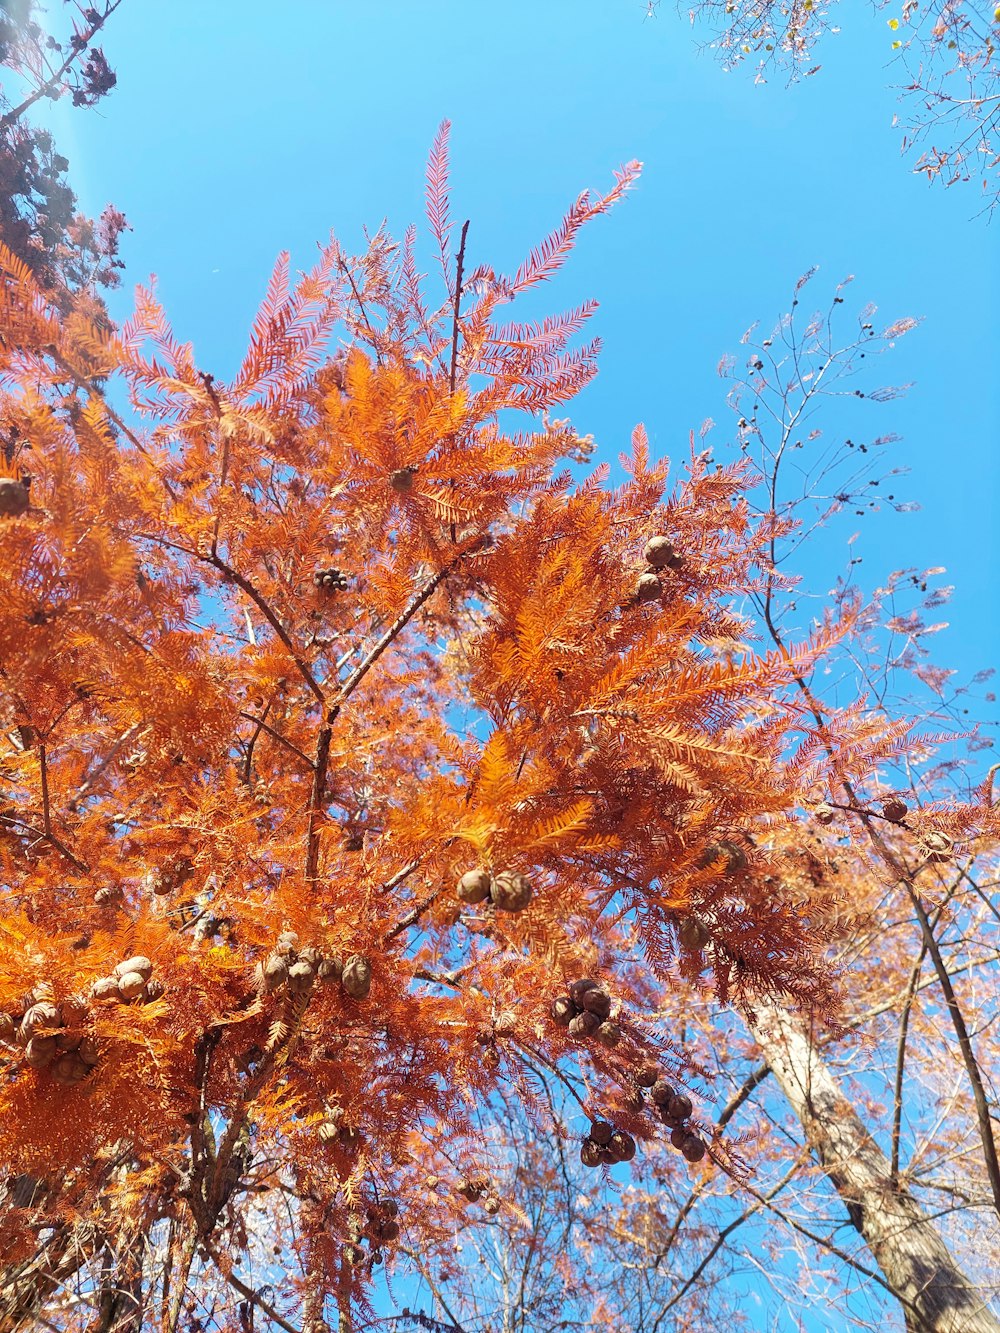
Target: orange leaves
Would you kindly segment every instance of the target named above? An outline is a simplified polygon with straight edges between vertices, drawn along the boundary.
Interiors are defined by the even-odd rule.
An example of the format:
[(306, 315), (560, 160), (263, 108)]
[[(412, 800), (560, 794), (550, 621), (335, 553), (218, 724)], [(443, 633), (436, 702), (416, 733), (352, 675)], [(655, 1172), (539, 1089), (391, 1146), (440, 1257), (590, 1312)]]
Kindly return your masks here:
[[(383, 232), (353, 261), (331, 244), (297, 285), (280, 256), (238, 374), (227, 384), (200, 369), (150, 292), (139, 292), (136, 316), (110, 344), (76, 323), (57, 332), (73, 367), (112, 357), (132, 396), (128, 412), (90, 378), (66, 400), (64, 373), (37, 354), (47, 319), (22, 272), (9, 270), (4, 318), (33, 361), (3, 405), (33, 442), (31, 510), (4, 523), (5, 560), (0, 566), (1, 732), (29, 726), (40, 743), (0, 748), (4, 809), (0, 830), (7, 954), (0, 950), (0, 1006), (15, 1003), (41, 950), (63, 991), (136, 952), (150, 956), (166, 993), (142, 1008), (110, 999), (88, 1021), (107, 1058), (81, 1085), (52, 1092), (14, 1049), (0, 1102), (0, 1131), (34, 1164), (55, 1150), (58, 1115), (31, 1121), (37, 1099), (75, 1112), (67, 1158), (117, 1134), (138, 1157), (179, 1160), (205, 1200), (215, 1196), (205, 1117), (225, 1136), (252, 1132), (270, 1176), (362, 1199), (376, 1172), (418, 1194), (422, 1158), (469, 1163), (501, 1079), (544, 1116), (536, 1070), (570, 1068), (593, 1106), (604, 1100), (639, 1139), (654, 1128), (612, 1099), (662, 1039), (650, 1034), (658, 979), (676, 975), (678, 912), (702, 919), (720, 995), (775, 985), (822, 998), (830, 867), (788, 849), (802, 787), (837, 765), (867, 774), (903, 735), (853, 708), (807, 739), (793, 682), (851, 621), (788, 653), (752, 656), (741, 606), (757, 586), (772, 527), (751, 519), (744, 466), (713, 471), (693, 450), (686, 477), (666, 495), (667, 471), (637, 427), (624, 485), (612, 491), (601, 468), (575, 488), (560, 465), (587, 457), (592, 443), (546, 413), (592, 375), (596, 345), (573, 346), (595, 304), (532, 323), (493, 321), (498, 307), (557, 271), (584, 223), (609, 207), (635, 178), (629, 166), (607, 196), (581, 199), (509, 282), (480, 266), (473, 289), (424, 307), (411, 244), (400, 255)], [(614, 980), (621, 1041), (584, 1057), (553, 1030), (546, 1008), (553, 987), (589, 967)], [(454, 883), (477, 865), (530, 879), (531, 902), (462, 899)], [(448, 266), (447, 128), (441, 130), (428, 173), (428, 215), (443, 265)], [(263, 985), (286, 930), (298, 935), (297, 987)], [(371, 962), (371, 994), (351, 997), (339, 982), (352, 954)], [(439, 1236), (450, 1202), (416, 1202), (417, 1225)], [(353, 1128), (346, 1141), (315, 1134), (337, 1105)], [(518, 425), (506, 414), (515, 407), (541, 416)], [(329, 356), (334, 322), (346, 346)], [(707, 852), (728, 841), (740, 855)]]
[(639, 161), (631, 161), (615, 173), (616, 185), (607, 194), (592, 200), (589, 191), (583, 192), (558, 226), (529, 257), (521, 266), (510, 282), (501, 284), (508, 300), (532, 286), (553, 276), (564, 263), (582, 227), (595, 217), (609, 210), (637, 180), (641, 169)]
[(426, 212), (432, 235), (436, 243), (443, 277), (450, 290), (452, 278), (449, 268), (450, 255), (449, 246), (451, 227), (448, 192), (448, 143), (450, 131), (450, 121), (443, 120), (433, 141), (426, 172)]

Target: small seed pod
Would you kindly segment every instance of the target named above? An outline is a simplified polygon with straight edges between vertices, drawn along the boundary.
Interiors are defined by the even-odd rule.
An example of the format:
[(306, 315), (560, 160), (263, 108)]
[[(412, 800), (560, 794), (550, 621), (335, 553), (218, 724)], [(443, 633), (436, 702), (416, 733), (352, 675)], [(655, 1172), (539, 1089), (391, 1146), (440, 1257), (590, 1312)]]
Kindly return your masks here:
[(634, 1139), (625, 1131), (616, 1128), (606, 1148), (614, 1153), (617, 1161), (631, 1161), (636, 1155), (636, 1145)]
[(389, 1198), (380, 1202), (378, 1206), (379, 1210), (384, 1217), (395, 1218), (399, 1216), (399, 1206), (396, 1200)]
[(162, 998), (165, 993), (165, 987), (163, 981), (156, 979), (152, 979), (147, 983), (146, 990), (146, 1002), (153, 1002)]
[(389, 477), (389, 483), (393, 490), (401, 494), (411, 491), (413, 479), (418, 471), (418, 467), (410, 465), (393, 471)]
[(50, 1072), (56, 1082), (66, 1085), (78, 1081), (78, 1067), (79, 1063), (74, 1054), (64, 1053), (56, 1058), (52, 1063)]
[(322, 1142), (327, 1143), (338, 1140), (339, 1131), (338, 1126), (325, 1119), (318, 1125), (317, 1131), (318, 1136)]
[(500, 1211), (500, 1201), (495, 1195), (489, 1195), (482, 1200), (482, 1208), (489, 1216), (494, 1216)]
[(550, 1013), (554, 1022), (560, 1026), (567, 1027), (576, 1015), (577, 1009), (569, 995), (560, 995), (553, 1000), (550, 1007)]
[(657, 1065), (650, 1063), (646, 1063), (639, 1067), (635, 1075), (635, 1081), (638, 1086), (644, 1088), (652, 1088), (657, 1082), (659, 1078), (659, 1071)]
[(313, 580), (316, 587), (331, 591), (346, 590), (348, 586), (348, 580), (346, 575), (336, 567), (325, 567), (317, 570), (314, 574)]
[(738, 844), (730, 840), (723, 839), (707, 846), (698, 858), (697, 865), (700, 869), (722, 863), (722, 873), (727, 876), (733, 876), (746, 868), (747, 858), (745, 850)]
[(0, 481), (0, 517), (5, 518), (17, 517), (25, 513), (29, 506), (29, 489), (23, 482), (4, 476)]
[(61, 1014), (59, 1008), (50, 1002), (45, 1001), (40, 1003), (33, 1004), (25, 1013), (21, 1023), (21, 1030), (25, 1037), (30, 1038), (41, 1029), (50, 1029), (61, 1025)]
[(88, 1001), (85, 995), (78, 993), (63, 999), (60, 1005), (63, 1023), (68, 1026), (74, 1026), (84, 1021), (88, 1011)]
[(127, 972), (118, 979), (117, 986), (119, 994), (123, 1000), (133, 1000), (144, 994), (146, 982), (140, 972)]
[(353, 955), (346, 960), (343, 971), (341, 982), (344, 991), (352, 998), (356, 1000), (364, 1000), (369, 994), (371, 986), (372, 972), (371, 965), (368, 959), (359, 955)]
[[(620, 1109), (629, 1114), (637, 1115), (642, 1113), (645, 1107), (645, 1101), (641, 1092), (637, 1089), (625, 1089), (616, 1096), (616, 1104)], [(606, 1023), (598, 1032), (599, 1037), (607, 1025)]]
[(496, 877), (491, 886), (490, 895), (495, 906), (500, 910), (513, 913), (519, 912), (528, 906), (533, 894), (531, 882), (525, 875), (515, 872), (503, 872)]
[(596, 1121), (592, 1123), (590, 1130), (590, 1138), (599, 1145), (603, 1146), (610, 1142), (614, 1131), (614, 1126), (608, 1122), (602, 1121)]
[(473, 1182), (466, 1180), (462, 1180), (455, 1186), (455, 1192), (468, 1202), (473, 1203), (478, 1202), (481, 1197), (482, 1192)]
[(144, 982), (149, 980), (152, 973), (152, 963), (150, 959), (144, 956), (134, 956), (116, 965), (112, 974), (119, 979), (129, 973), (136, 973), (140, 974)]
[(441, 1177), (434, 1175), (428, 1175), (425, 1179), (424, 1183), (425, 1189), (432, 1192), (436, 1191), (441, 1183)]
[(603, 1045), (609, 1048), (617, 1046), (621, 1039), (621, 1030), (618, 1024), (611, 1020), (605, 1020), (597, 1029), (594, 1034), (595, 1039)]
[(288, 972), (288, 967), (283, 958), (273, 954), (267, 961), (263, 968), (263, 983), (265, 991), (273, 991), (277, 989), (287, 980)]
[(487, 899), (490, 895), (492, 879), (488, 871), (483, 868), (478, 868), (469, 871), (462, 875), (456, 886), (456, 892), (459, 899), (468, 904), (477, 904)]
[(72, 1053), (73, 1065), (73, 1082), (79, 1082), (90, 1074), (91, 1067), (88, 1063), (82, 1060), (77, 1051)]
[(12, 1016), (8, 1013), (2, 1012), (0, 1015), (0, 1041), (9, 1042), (13, 1041), (16, 1029), (16, 1025)]
[(574, 1004), (579, 1008), (583, 1007), (582, 1002), (584, 994), (588, 991), (599, 987), (599, 983), (590, 978), (581, 978), (571, 983), (568, 987), (569, 994)]
[(314, 984), (314, 972), (312, 968), (307, 962), (300, 960), (289, 966), (287, 973), (287, 984), (290, 994), (307, 994)]
[(298, 935), (292, 931), (284, 931), (279, 934), (275, 947), (274, 953), (280, 957), (287, 959), (291, 957), (295, 954), (299, 941)]
[(601, 1021), (596, 1015), (584, 1012), (572, 1019), (568, 1026), (568, 1034), (572, 1039), (580, 1041), (586, 1040), (600, 1027)]
[(380, 1250), (374, 1248), (370, 1255), (370, 1264), (377, 1267), (383, 1263), (383, 1256)]
[(692, 1163), (696, 1163), (705, 1157), (707, 1149), (705, 1143), (697, 1134), (689, 1133), (681, 1149), (686, 1160)]
[(118, 980), (112, 977), (102, 977), (94, 982), (91, 989), (91, 995), (93, 999), (98, 1000), (119, 999)]
[(832, 823), (836, 816), (836, 810), (825, 802), (816, 806), (813, 812), (813, 816), (817, 822), (823, 825), (828, 825)]
[(651, 602), (660, 598), (663, 591), (661, 580), (655, 573), (644, 573), (639, 578), (636, 585), (635, 600), (640, 603)]
[(57, 1055), (57, 1049), (54, 1037), (31, 1037), (25, 1048), (25, 1057), (29, 1065), (35, 1068), (44, 1068), (51, 1064)]
[(398, 1222), (393, 1219), (387, 1218), (379, 1224), (377, 1233), (379, 1241), (386, 1242), (394, 1240), (400, 1235), (400, 1228)]
[(108, 905), (116, 900), (120, 895), (120, 891), (117, 887), (105, 886), (94, 893), (94, 901), (96, 905), (103, 906)]
[(583, 994), (581, 1006), (584, 1011), (591, 1013), (603, 1020), (609, 1016), (611, 1008), (611, 998), (608, 993), (599, 987), (587, 991)]
[(77, 1049), (76, 1054), (81, 1062), (89, 1067), (95, 1066), (99, 1060), (99, 1051), (97, 1043), (93, 1037), (85, 1036)]
[(355, 1151), (360, 1147), (362, 1138), (360, 1130), (353, 1126), (344, 1125), (340, 1128), (338, 1137), (340, 1146), (346, 1151), (351, 1152)]
[(602, 1147), (590, 1138), (584, 1140), (580, 1150), (580, 1159), (582, 1164), (586, 1167), (594, 1168), (601, 1165), (603, 1160)]
[(946, 834), (936, 831), (930, 831), (923, 834), (921, 839), (926, 862), (931, 863), (938, 863), (946, 861), (951, 858), (953, 846), (952, 840)]
[(898, 823), (905, 819), (908, 812), (908, 807), (905, 801), (898, 797), (891, 797), (884, 802), (882, 806), (882, 813), (885, 819), (894, 823)]
[(310, 945), (299, 951), (298, 956), (299, 961), (306, 963), (315, 971), (318, 967), (322, 956), (318, 948)]
[(662, 535), (652, 537), (646, 544), (643, 553), (643, 557), (647, 564), (656, 569), (668, 567), (675, 558), (674, 548), (670, 539)]
[(613, 1136), (609, 1143), (600, 1147), (601, 1159), (605, 1164), (612, 1165), (623, 1160), (619, 1153), (620, 1144), (614, 1143)]
[(669, 1115), (674, 1118), (682, 1121), (691, 1116), (693, 1109), (691, 1099), (684, 1094), (678, 1093), (670, 1099), (665, 1108)]
[(77, 1050), (83, 1039), (83, 1034), (79, 1032), (74, 1032), (63, 1029), (54, 1035), (55, 1037), (57, 1049), (61, 1052), (72, 1052)]
[(651, 1087), (650, 1096), (653, 1103), (659, 1107), (666, 1107), (676, 1094), (675, 1088), (664, 1079), (658, 1078)]
[(686, 916), (680, 922), (678, 928), (678, 937), (683, 948), (690, 952), (700, 952), (709, 942), (711, 938), (709, 930), (699, 918), (694, 916)]
[(681, 1127), (676, 1127), (671, 1130), (670, 1137), (670, 1142), (673, 1147), (682, 1151), (686, 1142), (690, 1136), (691, 1131)]
[(338, 956), (322, 958), (318, 965), (317, 973), (321, 981), (340, 981), (343, 973), (343, 961)]

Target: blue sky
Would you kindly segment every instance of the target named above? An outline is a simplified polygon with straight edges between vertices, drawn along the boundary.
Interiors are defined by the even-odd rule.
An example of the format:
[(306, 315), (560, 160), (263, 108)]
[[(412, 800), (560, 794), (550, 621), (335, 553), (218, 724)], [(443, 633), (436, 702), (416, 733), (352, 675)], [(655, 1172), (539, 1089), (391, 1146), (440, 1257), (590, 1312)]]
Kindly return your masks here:
[(284, 247), (304, 269), (332, 227), (349, 250), (385, 217), (396, 234), (422, 215), (424, 161), (439, 121), (451, 118), (455, 216), (471, 218), (470, 259), (509, 269), (554, 225), (582, 188), (607, 186), (614, 166), (636, 156), (646, 167), (633, 196), (590, 227), (563, 274), (542, 293), (539, 308), (554, 310), (593, 296), (602, 303), (593, 327), (605, 342), (601, 373), (572, 409), (579, 430), (595, 434), (599, 457), (615, 458), (638, 420), (646, 423), (655, 451), (684, 458), (689, 431), (711, 415), (720, 457), (733, 433), (716, 364), (755, 319), (767, 323), (787, 307), (798, 275), (819, 264), (810, 299), (825, 305), (839, 280), (854, 273), (847, 309), (875, 301), (885, 322), (907, 314), (924, 319), (883, 364), (886, 381), (916, 384), (904, 400), (866, 407), (862, 434), (899, 433), (891, 464), (912, 469), (894, 491), (922, 506), (916, 514), (846, 518), (804, 571), (815, 590), (830, 588), (856, 529), (867, 581), (903, 566), (944, 565), (957, 590), (937, 642), (938, 660), (966, 676), (995, 662), (1000, 636), (997, 625), (1000, 387), (996, 317), (1000, 284), (996, 237), (971, 189), (928, 187), (899, 156), (886, 14), (849, 0), (841, 20), (845, 31), (818, 50), (822, 73), (800, 85), (754, 85), (749, 70), (725, 75), (668, 3), (649, 21), (642, 0), (509, 0), (501, 6), (468, 0), (303, 0), (284, 9), (232, 0), (126, 0), (109, 25), (105, 47), (119, 85), (97, 112), (49, 109), (83, 205), (91, 212), (114, 200), (135, 227), (124, 244), (127, 280), (112, 309), (127, 314), (131, 284), (154, 272), (178, 336), (193, 341), (202, 368), (223, 376), (235, 369), (275, 256)]

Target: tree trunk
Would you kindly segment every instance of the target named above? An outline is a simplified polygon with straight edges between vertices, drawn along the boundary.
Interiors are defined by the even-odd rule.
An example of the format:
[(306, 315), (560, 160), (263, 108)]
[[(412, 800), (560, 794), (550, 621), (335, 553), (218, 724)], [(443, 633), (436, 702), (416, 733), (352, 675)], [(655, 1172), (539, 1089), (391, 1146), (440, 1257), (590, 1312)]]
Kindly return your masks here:
[(908, 1333), (1000, 1333), (1000, 1322), (956, 1263), (941, 1236), (910, 1192), (891, 1181), (889, 1160), (868, 1133), (850, 1102), (844, 1095), (798, 1020), (779, 1008), (761, 1004), (751, 1030), (783, 1092), (804, 1127), (808, 1141), (848, 1209), (851, 1219), (868, 1245), (890, 1289), (903, 1305)]

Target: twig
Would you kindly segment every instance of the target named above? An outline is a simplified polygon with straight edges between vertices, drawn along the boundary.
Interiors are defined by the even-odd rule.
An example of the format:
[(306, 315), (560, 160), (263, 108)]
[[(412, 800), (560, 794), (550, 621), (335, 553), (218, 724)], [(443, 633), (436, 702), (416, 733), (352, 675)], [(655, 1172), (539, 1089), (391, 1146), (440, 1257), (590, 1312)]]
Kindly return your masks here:
[(898, 1186), (900, 1141), (902, 1108), (902, 1090), (904, 1071), (906, 1046), (911, 1008), (919, 979), (920, 967), (927, 951), (922, 947), (917, 962), (912, 969), (905, 997), (898, 1035), (893, 1090), (893, 1113), (891, 1135), (890, 1179), (894, 1187)]
[[(466, 219), (462, 228), (456, 266), (456, 279), (454, 295), (452, 327), (452, 337), (449, 378), (449, 393), (454, 398), (457, 380), (457, 369), (460, 311), (463, 286), (463, 278), (466, 242), (470, 221)], [(457, 537), (456, 525), (453, 521), (450, 525), (450, 543), (455, 544)], [(449, 483), (452, 492), (457, 482), (453, 476)]]
[[(253, 746), (261, 731), (265, 732), (295, 755), (312, 771), (313, 761), (298, 747), (287, 738), (266, 722), (265, 718), (241, 710), (239, 716), (256, 724), (257, 729), (249, 744), (248, 758), (245, 767), (245, 774), (249, 775), (249, 762)], [(265, 717), (271, 706), (269, 702), (265, 710)], [(249, 780), (247, 775), (244, 780)]]
[(113, 744), (107, 755), (88, 774), (70, 801), (68, 807), (71, 812), (75, 812), (80, 802), (88, 796), (94, 785), (114, 760), (124, 745), (128, 744), (146, 725), (144, 720), (128, 728)]
[(45, 834), (43, 830), (37, 828), (18, 818), (5, 816), (0, 818), (0, 822), (15, 823), (29, 833), (40, 839), (47, 841), (82, 873), (87, 874), (91, 871), (88, 864), (80, 859), (53, 833)]
[(325, 702), (325, 694), (275, 613), (265, 599), (248, 579), (230, 566), (217, 553), (211, 552), (197, 557), (217, 569), (233, 582), (252, 600), (267, 620), (289, 653), (309, 689), (320, 703)]
[(305, 877), (308, 882), (317, 878), (320, 845), (319, 830), (319, 820), (324, 799), (330, 752), (333, 725), (339, 713), (339, 704), (330, 709), (317, 739), (316, 757), (313, 766), (313, 781), (310, 794), (308, 818)]
[(387, 945), (420, 919), (426, 910), (434, 904), (443, 892), (443, 888), (438, 888), (423, 900), (412, 908), (384, 937), (384, 941)]
[(44, 743), (39, 743), (38, 750), (42, 804), (43, 827), (46, 838), (51, 838), (51, 820), (50, 803), (47, 774), (46, 747)]
[(227, 1272), (220, 1262), (214, 1248), (209, 1246), (209, 1252), (218, 1270), (230, 1285), (258, 1308), (270, 1319), (287, 1333), (300, 1333), (299, 1329), (286, 1320), (257, 1292), (245, 1283), (231, 1271)]
[(449, 380), (450, 394), (454, 395), (456, 386), (459, 333), (460, 305), (463, 292), (463, 278), (466, 242), (471, 220), (466, 220), (463, 224), (460, 239), (460, 244), (457, 257), (456, 276), (453, 310), (453, 322)]
[[(515, 1037), (509, 1037), (511, 1044), (520, 1048), (522, 1052), (526, 1051), (541, 1064), (563, 1084), (585, 1113), (589, 1115), (585, 1104), (570, 1081), (555, 1064), (551, 1062), (540, 1052), (528, 1043)], [(530, 1061), (524, 1061), (531, 1067)]]
[(755, 1194), (755, 1203), (747, 1208), (729, 1224), (718, 1232), (714, 1242), (693, 1271), (680, 1288), (661, 1308), (651, 1328), (651, 1333), (655, 1333), (664, 1318), (674, 1306), (676, 1306), (698, 1280), (717, 1252), (721, 1249), (729, 1235), (763, 1207), (787, 1185), (799, 1169), (800, 1160), (796, 1160), (784, 1175), (771, 1188), (766, 1195)]
[(377, 364), (381, 366), (382, 362), (377, 336), (368, 316), (363, 300), (358, 290), (352, 273), (342, 257), (338, 256), (338, 265), (347, 278), (362, 317), (370, 335), (372, 348), (375, 354)]
[(354, 691), (369, 671), (406, 625), (440, 585), (453, 571), (462, 556), (459, 555), (434, 575), (414, 598), (408, 606), (392, 623), (363, 660), (341, 687), (337, 697), (337, 705), (342, 704)]
[(81, 56), (107, 19), (123, 0), (110, 0), (104, 15), (97, 18), (81, 36), (85, 40), (82, 46), (73, 48), (60, 67), (27, 98), (0, 118), (0, 132), (5, 130), (16, 121), (39, 100), (54, 91), (72, 64)]
[[(89, 378), (81, 375), (69, 365), (54, 346), (50, 346), (47, 351), (58, 367), (71, 378), (77, 387), (85, 389), (100, 400), (108, 417), (137, 450), (141, 454), (152, 462), (152, 455), (108, 401), (103, 388), (97, 385)], [(176, 502), (177, 496), (169, 481), (161, 475), (157, 468), (156, 475), (172, 500)]]

